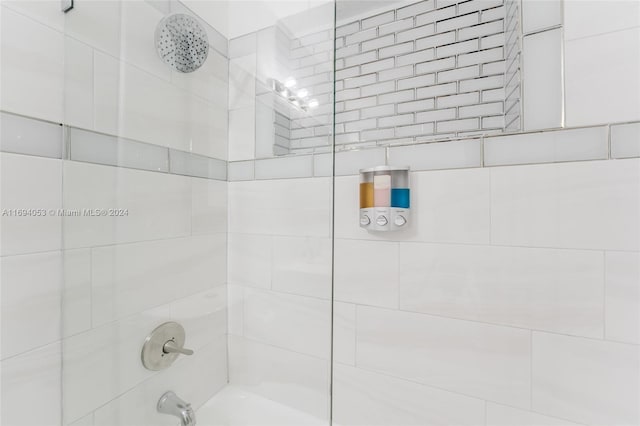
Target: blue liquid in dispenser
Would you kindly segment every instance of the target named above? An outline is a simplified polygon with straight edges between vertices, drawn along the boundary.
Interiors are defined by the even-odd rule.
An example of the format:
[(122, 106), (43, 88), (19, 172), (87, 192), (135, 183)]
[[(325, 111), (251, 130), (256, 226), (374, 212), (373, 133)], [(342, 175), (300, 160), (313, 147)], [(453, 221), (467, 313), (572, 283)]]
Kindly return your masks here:
[(404, 208), (410, 208), (410, 190), (407, 188), (391, 188), (391, 207)]

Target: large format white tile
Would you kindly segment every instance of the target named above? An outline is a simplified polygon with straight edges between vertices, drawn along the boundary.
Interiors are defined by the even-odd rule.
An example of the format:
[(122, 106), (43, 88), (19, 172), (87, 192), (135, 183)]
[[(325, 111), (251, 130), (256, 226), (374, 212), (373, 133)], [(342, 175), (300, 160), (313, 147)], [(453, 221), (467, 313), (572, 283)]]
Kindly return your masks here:
[(640, 253), (634, 252), (606, 252), (605, 279), (606, 292), (605, 297), (605, 339), (631, 343), (640, 344)]
[(591, 425), (631, 425), (640, 423), (640, 410), (638, 404), (640, 397), (639, 379), (640, 375), (640, 347), (633, 345), (533, 332), (532, 383), (532, 407), (535, 411)]
[[(20, 426), (56, 426), (61, 425), (62, 414), (61, 409), (62, 390), (61, 383), (61, 344), (58, 342), (6, 360), (0, 361), (1, 381), (2, 386), (0, 421), (3, 425)], [(37, 407), (33, 406), (37, 401)]]
[(272, 248), (272, 236), (229, 233), (228, 238), (228, 283), (235, 285), (242, 285), (256, 287), (267, 288), (271, 288)]
[(293, 351), (303, 353), (325, 359), (330, 359), (331, 329), (331, 305), (329, 301), (296, 295), (291, 295), (268, 291), (245, 288), (243, 305), (244, 313), (244, 336), (250, 339)]
[(438, 315), (597, 338), (603, 337), (603, 288), (604, 260), (601, 252), (480, 246), (400, 243), (400, 305), (401, 309)]
[(360, 304), (394, 308), (398, 307), (398, 244), (391, 242), (383, 242), (348, 240), (337, 239), (335, 243), (334, 299), (339, 301)]
[(332, 354), (334, 362), (344, 364), (355, 365), (356, 335), (356, 305), (350, 303), (338, 302), (333, 302), (333, 328), (332, 341), (333, 349)]
[(331, 299), (332, 247), (331, 240), (327, 238), (314, 238), (310, 237), (304, 238), (274, 237), (273, 246), (273, 260), (272, 283), (273, 289), (284, 292), (327, 299)]
[(328, 419), (329, 389), (329, 366), (328, 361), (302, 354), (293, 352), (256, 342), (237, 336), (230, 336), (229, 345), (229, 380), (231, 384), (241, 385), (250, 391), (305, 412), (310, 413), (321, 419)]
[(0, 81), (2, 88), (0, 107), (3, 110), (58, 122), (63, 122), (64, 70), (65, 46), (64, 37), (61, 33), (4, 7), (1, 14), (1, 48), (2, 74)]
[(2, 286), (1, 297), (2, 351), (1, 355), (2, 359), (60, 340), (62, 297), (62, 257), (60, 251), (29, 255), (9, 256), (0, 258)]
[(106, 0), (98, 0), (85, 3), (82, 7), (75, 7), (72, 12), (65, 15), (64, 26), (66, 34), (109, 54), (115, 57), (119, 57), (121, 50), (122, 10), (122, 2), (117, 2)]
[(551, 417), (530, 411), (528, 411), (489, 402), (487, 403), (486, 426), (512, 426), (516, 425), (521, 426), (579, 426), (576, 423), (561, 419)]
[[(1, 187), (1, 208), (9, 213), (2, 215), (1, 222), (2, 228), (0, 250), (1, 256), (57, 250), (61, 249), (62, 235), (62, 219), (55, 214), (62, 206), (62, 165), (60, 160), (48, 159), (36, 157), (2, 153), (0, 157)], [(23, 213), (11, 211), (26, 209), (25, 215), (21, 216), (11, 215)], [(51, 209), (56, 210), (51, 214)], [(33, 215), (28, 214), (33, 210)]]
[(229, 161), (246, 160), (255, 159), (255, 107), (251, 106), (229, 111), (229, 144), (228, 157)]
[[(562, 50), (562, 29), (557, 29), (525, 36), (523, 42), (523, 66), (526, 71), (523, 75), (524, 130), (544, 129), (561, 127), (563, 123), (563, 90), (562, 69), (563, 65)], [(560, 3), (558, 2), (535, 2), (539, 3)]]
[(228, 211), (227, 206), (227, 182), (208, 179), (191, 178), (192, 198), (192, 209), (191, 213), (192, 223), (191, 233), (194, 235), (218, 233), (225, 233), (227, 230), (227, 215)]
[(484, 401), (477, 399), (429, 387), (412, 382), (338, 364), (334, 368), (333, 416), (335, 423), (340, 425), (385, 426), (389, 425), (404, 426), (415, 425), (432, 426), (464, 425), (473, 426), (483, 424), (485, 412)]
[[(565, 45), (566, 121), (567, 126), (586, 125), (640, 120), (640, 81), (637, 77), (640, 73), (640, 26), (633, 29), (604, 34), (599, 36), (567, 41)], [(630, 4), (636, 2), (624, 2)]]
[(534, 0), (524, 0), (522, 3), (522, 29), (524, 33), (541, 30), (562, 24), (562, 10), (563, 4), (562, 0), (548, 0), (544, 1)]
[(63, 401), (63, 410), (66, 423), (74, 421), (112, 400), (119, 395), (153, 375), (151, 371), (145, 369), (140, 361), (141, 345), (149, 332), (162, 323), (171, 319), (171, 309), (167, 306), (104, 325), (68, 338), (64, 341), (62, 381), (65, 394)]
[(626, 160), (509, 167), (491, 169), (492, 219), (492, 242), (496, 244), (572, 248), (623, 250), (640, 250), (640, 161), (636, 159)]
[(528, 408), (530, 401), (530, 332), (518, 329), (377, 308), (359, 306), (357, 314), (357, 346), (356, 365), (436, 387), (514, 406)]
[(65, 78), (64, 85), (64, 122), (67, 124), (89, 129), (93, 129), (94, 125), (94, 100), (93, 96), (94, 90), (94, 72), (93, 49), (87, 45), (76, 40), (70, 37), (65, 37), (64, 45), (65, 53), (64, 74)]
[(484, 138), (484, 151), (485, 165), (490, 166), (524, 164), (533, 164), (570, 161), (601, 160), (608, 159), (608, 130), (606, 126), (594, 127), (533, 133), (517, 134)]
[(63, 31), (65, 15), (61, 13), (60, 4), (47, 0), (35, 0), (31, 1), (13, 0), (3, 0), (2, 5), (43, 24), (51, 27), (59, 31)]
[(241, 108), (249, 107), (253, 108), (255, 104), (256, 84), (256, 54), (251, 54), (245, 56), (234, 58), (229, 61), (229, 109), (233, 110)]
[(155, 241), (102, 247), (92, 249), (92, 308), (94, 326), (105, 323), (134, 314), (207, 289), (216, 285), (224, 285), (226, 278), (225, 270), (226, 260), (225, 256), (226, 240), (224, 234), (216, 235)]
[(93, 94), (94, 112), (94, 129), (103, 132), (114, 135), (119, 134), (120, 124), (120, 111), (123, 100), (121, 92), (125, 90), (124, 83), (124, 78), (120, 75), (121, 71), (120, 63), (117, 59), (98, 50), (94, 50), (93, 54), (94, 60), (94, 90)]
[(63, 269), (62, 318), (62, 336), (64, 337), (73, 335), (87, 330), (91, 328), (92, 315), (91, 296), (91, 253), (90, 249), (78, 249), (76, 250), (66, 250), (62, 252), (63, 260)]
[(74, 248), (186, 236), (191, 232), (191, 179), (187, 177), (67, 161), (64, 166), (64, 205), (66, 209), (125, 209), (129, 212), (123, 216), (84, 216), (64, 218), (66, 248)]
[(565, 39), (569, 40), (617, 31), (640, 26), (640, 6), (636, 1), (618, 0), (609, 0), (605, 1), (595, 0), (566, 0), (564, 3), (564, 17)]
[(229, 183), (229, 232), (234, 232), (302, 237), (306, 236), (329, 237), (331, 233), (332, 191), (331, 178), (308, 178), (304, 179), (293, 179), (235, 182)]
[(244, 315), (243, 311), (244, 293), (244, 287), (242, 286), (232, 285), (230, 284), (226, 286), (227, 288), (227, 333), (230, 335), (237, 335), (241, 336), (243, 333), (243, 323)]

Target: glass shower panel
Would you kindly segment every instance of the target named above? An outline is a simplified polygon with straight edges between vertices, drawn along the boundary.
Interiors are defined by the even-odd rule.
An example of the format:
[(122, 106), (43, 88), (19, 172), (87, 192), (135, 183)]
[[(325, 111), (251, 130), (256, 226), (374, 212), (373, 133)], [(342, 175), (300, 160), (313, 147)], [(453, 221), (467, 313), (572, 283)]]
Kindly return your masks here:
[[(78, 2), (64, 17), (65, 41), (65, 159), (63, 163), (63, 232), (65, 295), (63, 303), (63, 329), (62, 380), (64, 425), (174, 425), (178, 418), (157, 412), (156, 403), (165, 392), (172, 391), (196, 410), (227, 385), (226, 274), (227, 214), (227, 145), (228, 51), (227, 38), (180, 2), (104, 1)], [(195, 352), (191, 355), (178, 355), (169, 369), (157, 371), (144, 368), (140, 354), (146, 338), (159, 325), (173, 321), (184, 328), (186, 337), (183, 343), (175, 325), (164, 338)], [(157, 358), (176, 358), (163, 343), (153, 351)]]
[[(330, 417), (332, 217), (333, 53), (334, 6), (329, 2), (304, 2), (304, 7), (288, 2), (182, 2), (172, 1), (80, 1), (64, 16), (65, 56), (63, 199), (64, 296), (63, 300), (62, 387), (63, 425), (174, 425), (178, 418), (157, 412), (157, 403), (168, 390), (193, 407), (199, 425), (259, 423), (328, 424)], [(153, 370), (168, 359), (174, 359), (169, 369)], [(248, 26), (247, 12), (261, 18)], [(181, 347), (193, 355), (171, 353)], [(141, 354), (145, 343), (151, 348), (148, 356)]]
[[(230, 27), (246, 28), (230, 38), (229, 161), (229, 386), (214, 404), (230, 424), (328, 424), (330, 416), (331, 320), (332, 298), (332, 183), (334, 6), (332, 2), (238, 2), (230, 4)], [(243, 22), (234, 22), (234, 15), (245, 19), (248, 9), (258, 23), (251, 29)]]

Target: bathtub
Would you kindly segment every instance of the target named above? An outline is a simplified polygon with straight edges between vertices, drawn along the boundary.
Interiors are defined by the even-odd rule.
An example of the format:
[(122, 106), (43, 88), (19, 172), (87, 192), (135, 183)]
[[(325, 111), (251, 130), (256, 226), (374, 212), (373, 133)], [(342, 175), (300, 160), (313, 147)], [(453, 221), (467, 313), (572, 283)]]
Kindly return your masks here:
[(310, 414), (303, 412), (248, 391), (239, 386), (229, 385), (200, 407), (196, 412), (197, 426), (329, 426), (327, 420), (318, 419)]

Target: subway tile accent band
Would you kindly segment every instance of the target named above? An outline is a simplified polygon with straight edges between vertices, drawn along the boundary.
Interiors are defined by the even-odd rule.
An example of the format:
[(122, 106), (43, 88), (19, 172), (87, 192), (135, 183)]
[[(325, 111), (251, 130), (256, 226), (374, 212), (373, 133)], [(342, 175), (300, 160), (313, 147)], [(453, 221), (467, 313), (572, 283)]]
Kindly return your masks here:
[[(335, 176), (355, 175), (362, 168), (385, 163), (386, 157), (390, 163), (410, 166), (413, 171), (418, 171), (597, 160), (632, 158), (640, 157), (640, 122), (507, 134), (495, 136), (462, 138), (382, 147), (374, 147), (337, 151), (334, 164), (331, 152), (232, 162), (113, 136), (2, 112), (0, 116), (1, 124), (1, 151), (5, 152), (54, 158), (225, 181), (236, 181), (315, 177), (331, 177), (335, 168)], [(63, 143), (66, 135), (67, 143)]]
[[(387, 157), (390, 164), (410, 166), (412, 171), (420, 171), (552, 163), (631, 158), (640, 157), (640, 122), (595, 126), (509, 134), (493, 136), (450, 139), (432, 142), (412, 143), (387, 147), (379, 146), (337, 151), (335, 155), (335, 176), (357, 175), (359, 169), (385, 163)], [(229, 181), (235, 181), (332, 176), (332, 154), (320, 154), (291, 156), (274, 159), (263, 159), (233, 162), (229, 163)]]
[(227, 181), (227, 161), (147, 143), (59, 124), (2, 112), (0, 116), (1, 127), (0, 150), (4, 152), (70, 160), (112, 166)]

